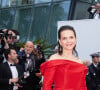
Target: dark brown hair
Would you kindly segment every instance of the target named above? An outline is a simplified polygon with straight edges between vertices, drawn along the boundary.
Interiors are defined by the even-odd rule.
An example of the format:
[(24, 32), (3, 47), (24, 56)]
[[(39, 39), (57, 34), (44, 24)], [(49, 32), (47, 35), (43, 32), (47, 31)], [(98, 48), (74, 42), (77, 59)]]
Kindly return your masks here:
[[(58, 39), (62, 38), (61, 37), (61, 32), (66, 30), (70, 30), (73, 31), (73, 32), (76, 38), (76, 33), (73, 27), (71, 26), (65, 25), (67, 26), (64, 26), (60, 27), (59, 31), (58, 32)], [(58, 41), (58, 53), (61, 54), (62, 54), (63, 50), (62, 51), (62, 47)], [(78, 56), (78, 54), (75, 48), (76, 48), (76, 44), (75, 47), (73, 49), (73, 54), (76, 56)]]
[(12, 48), (8, 48), (10, 49), (6, 49), (4, 52), (4, 53), (6, 60), (8, 60), (8, 56), (11, 52), (11, 50), (16, 50)]

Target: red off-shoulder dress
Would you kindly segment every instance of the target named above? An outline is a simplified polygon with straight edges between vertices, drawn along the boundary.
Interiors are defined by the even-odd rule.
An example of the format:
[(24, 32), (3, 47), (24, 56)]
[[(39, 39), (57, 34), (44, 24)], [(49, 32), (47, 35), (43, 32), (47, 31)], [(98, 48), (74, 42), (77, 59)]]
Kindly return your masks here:
[(41, 64), (40, 68), (41, 70), (41, 74), (42, 74), (44, 78), (43, 79), (43, 90), (51, 90), (51, 88), (54, 82), (54, 86), (53, 90), (87, 90), (85, 77), (88, 71), (87, 67), (82, 64), (78, 63), (73, 61), (60, 59), (58, 59), (54, 60), (48, 61), (42, 64)]

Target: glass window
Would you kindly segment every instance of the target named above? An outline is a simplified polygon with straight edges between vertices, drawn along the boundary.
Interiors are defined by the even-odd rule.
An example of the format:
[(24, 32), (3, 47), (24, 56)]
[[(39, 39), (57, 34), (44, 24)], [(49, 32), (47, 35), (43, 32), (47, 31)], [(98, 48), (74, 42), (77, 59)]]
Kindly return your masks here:
[[(29, 37), (30, 30), (30, 26), (32, 21), (32, 11), (33, 13), (32, 8), (23, 8), (25, 9), (21, 9), (17, 10), (16, 15), (16, 22), (19, 22), (17, 24), (19, 25), (14, 28), (18, 28), (18, 30), (21, 36), (20, 41), (27, 41)], [(16, 24), (15, 23), (15, 25), (16, 25)]]
[(9, 8), (11, 9), (2, 9), (0, 13), (0, 28), (12, 28), (14, 20), (15, 12), (16, 10), (13, 8)]
[(35, 4), (40, 3), (41, 3), (51, 2), (53, 0), (35, 0), (34, 2)]
[(53, 6), (52, 11), (50, 17), (49, 25), (48, 26), (48, 30), (46, 36), (47, 39), (49, 43), (55, 44), (57, 41), (57, 21), (69, 20), (68, 19), (68, 17), (70, 5), (70, 0), (68, 1), (66, 1), (58, 3), (54, 3)]
[(17, 0), (10, 0), (11, 7), (12, 6), (16, 6), (17, 4)]
[(93, 0), (79, 0), (85, 2), (92, 3)]
[(30, 39), (34, 40), (41, 37), (41, 38), (45, 38), (45, 35), (47, 31), (48, 24), (50, 12), (50, 7), (47, 3), (45, 6), (40, 6), (35, 8), (35, 13), (34, 20), (32, 24), (32, 32), (30, 36)]
[(1, 6), (1, 0), (0, 1), (0, 8)]
[(33, 0), (18, 0), (18, 5), (22, 5), (33, 4)]
[(17, 2), (16, 0), (2, 0), (1, 3), (1, 7), (3, 8), (8, 7), (15, 6)]
[(9, 0), (2, 0), (2, 4), (1, 7), (8, 7), (9, 5)]
[(52, 0), (55, 1), (63, 1), (61, 0)]
[(94, 4), (99, 3), (100, 3), (100, 0), (94, 0)]
[(87, 10), (89, 8), (90, 4), (86, 3), (84, 3), (78, 2), (75, 9), (74, 18), (72, 18), (76, 20), (81, 19), (88, 19), (89, 18), (89, 14)]

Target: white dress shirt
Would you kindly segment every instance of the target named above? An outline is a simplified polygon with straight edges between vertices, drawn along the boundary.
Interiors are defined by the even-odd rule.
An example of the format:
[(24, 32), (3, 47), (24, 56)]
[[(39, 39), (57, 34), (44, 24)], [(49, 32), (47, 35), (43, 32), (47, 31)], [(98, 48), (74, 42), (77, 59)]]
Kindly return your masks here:
[[(10, 68), (12, 74), (12, 78), (18, 78), (18, 72), (16, 66), (11, 66), (11, 63), (9, 61), (8, 64)], [(18, 90), (18, 85), (17, 87), (15, 83), (14, 82), (13, 90)]]
[(18, 72), (16, 66), (10, 66), (11, 64), (12, 63), (8, 62), (12, 75), (12, 78), (18, 78)]
[(100, 17), (99, 13), (95, 13), (94, 15), (94, 19), (100, 19)]

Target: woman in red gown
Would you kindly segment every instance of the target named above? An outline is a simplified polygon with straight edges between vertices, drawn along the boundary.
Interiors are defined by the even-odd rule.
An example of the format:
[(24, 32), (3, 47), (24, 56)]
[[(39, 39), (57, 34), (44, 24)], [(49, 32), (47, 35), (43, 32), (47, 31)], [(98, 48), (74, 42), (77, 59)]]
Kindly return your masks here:
[(75, 56), (75, 52), (77, 55), (75, 48), (77, 39), (76, 41), (76, 34), (74, 28), (70, 26), (63, 26), (59, 29), (58, 33), (58, 37), (59, 43), (58, 41), (59, 47), (59, 52), (53, 55), (48, 59), (50, 60), (42, 64), (40, 68), (41, 68), (41, 73), (43, 76), (43, 90), (51, 90), (53, 83), (54, 85), (53, 90), (87, 90), (85, 77), (88, 71), (87, 67), (83, 65), (82, 59), (81, 61), (78, 57)]

